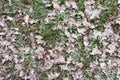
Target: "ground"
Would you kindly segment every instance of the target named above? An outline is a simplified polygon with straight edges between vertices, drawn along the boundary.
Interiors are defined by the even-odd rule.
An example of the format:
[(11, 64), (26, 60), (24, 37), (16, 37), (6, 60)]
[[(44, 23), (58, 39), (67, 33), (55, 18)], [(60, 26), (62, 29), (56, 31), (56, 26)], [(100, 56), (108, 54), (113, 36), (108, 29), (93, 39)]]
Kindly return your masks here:
[(120, 6), (119, 1), (113, 0), (1, 0), (0, 5), (0, 63), (0, 80), (120, 80)]

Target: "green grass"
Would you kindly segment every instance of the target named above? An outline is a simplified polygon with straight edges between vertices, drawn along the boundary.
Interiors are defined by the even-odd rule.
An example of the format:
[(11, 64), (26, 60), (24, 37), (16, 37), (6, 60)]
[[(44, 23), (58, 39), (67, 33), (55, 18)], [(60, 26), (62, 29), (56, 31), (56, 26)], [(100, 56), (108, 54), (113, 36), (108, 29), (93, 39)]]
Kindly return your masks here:
[(85, 7), (84, 6), (84, 2), (87, 0), (75, 0), (77, 3), (79, 12), (80, 11), (84, 11)]
[(52, 27), (54, 26), (52, 22), (51, 24), (49, 24), (45, 26), (44, 27), (41, 32), (41, 34), (44, 40), (47, 41), (48, 49), (49, 47), (52, 48), (53, 47), (58, 43), (63, 41), (63, 42), (67, 40), (65, 36), (64, 36), (62, 31), (59, 29), (53, 30)]
[(100, 16), (100, 18), (97, 22), (96, 24), (98, 25), (96, 29), (99, 30), (104, 30), (104, 28), (103, 24), (113, 19), (110, 18), (114, 18), (112, 17), (116, 16), (117, 12), (117, 4), (116, 0), (110, 0), (108, 1), (100, 0), (96, 2), (96, 6), (98, 3), (100, 4), (106, 9), (104, 10), (103, 10)]

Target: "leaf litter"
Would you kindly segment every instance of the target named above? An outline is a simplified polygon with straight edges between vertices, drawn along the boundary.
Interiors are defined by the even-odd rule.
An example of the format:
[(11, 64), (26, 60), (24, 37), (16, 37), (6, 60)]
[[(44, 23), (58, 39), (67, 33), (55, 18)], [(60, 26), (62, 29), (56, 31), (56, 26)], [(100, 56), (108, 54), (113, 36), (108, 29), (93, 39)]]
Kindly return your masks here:
[[(119, 32), (115, 34), (112, 28), (112, 25), (119, 24), (120, 26), (119, 14), (116, 16), (119, 16), (112, 21), (107, 21), (107, 22), (103, 24), (105, 30), (101, 31), (96, 29), (97, 25), (91, 22), (94, 21), (99, 21), (101, 16), (100, 16), (105, 9), (100, 3), (96, 9), (95, 6), (96, 1), (92, 0), (85, 1), (83, 4), (84, 4), (85, 10), (83, 11), (76, 12), (79, 7), (78, 6), (76, 1), (72, 0), (65, 1), (62, 5), (59, 0), (52, 0), (52, 2), (51, 3), (42, 1), (44, 5), (47, 5), (47, 7), (51, 7), (52, 4), (52, 9), (47, 15), (42, 22), (46, 25), (51, 23), (49, 22), (55, 22), (55, 21), (57, 14), (62, 14), (67, 11), (67, 15), (62, 18), (64, 19), (59, 19), (56, 25), (60, 28), (59, 29), (63, 31), (63, 35), (67, 37), (67, 42), (58, 42), (54, 47), (47, 49), (46, 46), (49, 45), (44, 39), (42, 35), (40, 34), (38, 35), (31, 31), (30, 34), (26, 34), (20, 31), (21, 29), (22, 28), (18, 26), (22, 26), (23, 30), (27, 31), (28, 25), (30, 29), (32, 25), (35, 29), (34, 25), (39, 23), (41, 21), (38, 19), (32, 19), (31, 15), (22, 13), (22, 10), (20, 10), (13, 16), (7, 15), (7, 17), (4, 15), (0, 15), (0, 62), (1, 60), (0, 67), (0, 78), (1, 80), (6, 79), (17, 79), (21, 80), (22, 79), (26, 80), (28, 79), (33, 80), (37, 80), (42, 79), (42, 74), (45, 73), (45, 75), (43, 75), (47, 78), (42, 80), (56, 80), (62, 76), (63, 80), (83, 80), (87, 78), (86, 75), (90, 77), (91, 75), (92, 79), (98, 80), (102, 79), (102, 75), (97, 72), (93, 73), (96, 75), (92, 75), (92, 72), (94, 72), (96, 68), (98, 71), (102, 71), (107, 77), (107, 79), (109, 79), (108, 75), (110, 74), (105, 70), (114, 70), (115, 68), (117, 78), (120, 78), (120, 45), (119, 47), (120, 41), (120, 36)], [(78, 21), (74, 18), (78, 13), (82, 18), (82, 19)], [(12, 27), (12, 23), (10, 22), (15, 21), (19, 23), (21, 24), (19, 25), (15, 24), (16, 28)], [(55, 71), (54, 70), (50, 72), (54, 66), (58, 66), (59, 69)], [(72, 56), (72, 53), (76, 53), (77, 55), (75, 58)], [(62, 71), (67, 71), (70, 73), (66, 74), (68, 73), (61, 74)], [(14, 4), (10, 2), (9, 2), (12, 6)], [(58, 28), (53, 28), (57, 31)], [(18, 37), (20, 41), (18, 43)], [(66, 75), (68, 76), (63, 76), (61, 75)], [(119, 0), (118, 3), (119, 5)], [(32, 10), (31, 13), (33, 12)], [(39, 25), (40, 26), (43, 24)], [(81, 47), (82, 49), (79, 48)], [(100, 56), (102, 57), (97, 57)]]

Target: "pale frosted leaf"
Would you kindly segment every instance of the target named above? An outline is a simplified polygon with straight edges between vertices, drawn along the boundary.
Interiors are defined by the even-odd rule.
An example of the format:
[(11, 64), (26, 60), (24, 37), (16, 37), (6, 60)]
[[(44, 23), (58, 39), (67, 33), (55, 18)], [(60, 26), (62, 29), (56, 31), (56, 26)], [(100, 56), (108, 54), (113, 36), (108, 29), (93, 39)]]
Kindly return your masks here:
[(117, 24), (120, 24), (120, 18), (117, 18), (116, 21)]
[(23, 68), (24, 67), (20, 64), (16, 64), (15, 67), (18, 71), (22, 70)]
[(49, 19), (50, 18), (45, 18), (44, 20), (45, 24), (48, 24), (50, 22)]
[(87, 30), (85, 28), (79, 29), (81, 28), (77, 28), (78, 33), (82, 34), (86, 34), (85, 33)]
[(75, 34), (71, 34), (71, 37), (76, 38), (77, 38), (77, 35)]
[(10, 20), (11, 21), (15, 19), (9, 16), (7, 16), (7, 20)]
[(24, 74), (23, 70), (19, 72), (19, 77), (23, 77), (24, 75)]
[(93, 47), (91, 54), (90, 52), (91, 55), (102, 54), (102, 52), (98, 49), (97, 45), (94, 49)]
[(26, 47), (25, 49), (24, 47), (24, 54), (30, 54), (29, 50), (30, 52), (30, 47)]
[(105, 64), (107, 63), (104, 62), (100, 63), (100, 67), (101, 69), (105, 69), (107, 65)]
[(25, 15), (23, 19), (26, 24), (28, 24), (29, 20), (29, 15), (26, 15), (26, 17)]
[(52, 2), (53, 6), (54, 9), (57, 10), (61, 10), (61, 8), (59, 4), (55, 2)]
[(69, 80), (69, 78), (67, 77), (65, 78), (62, 79), (64, 80)]
[(65, 1), (65, 4), (67, 8), (70, 8), (71, 5), (69, 1)]
[(28, 21), (30, 22), (28, 23), (33, 24), (38, 22), (38, 20), (36, 20), (32, 19)]
[(65, 35), (68, 37), (70, 37), (70, 31), (69, 33), (66, 29), (65, 31)]
[(7, 26), (7, 23), (6, 25), (5, 20), (0, 20), (0, 26), (5, 27), (3, 26)]
[(71, 2), (72, 8), (77, 9), (77, 5), (76, 2), (73, 1)]
[(56, 78), (59, 77), (60, 73), (54, 72), (55, 73), (53, 73), (48, 74), (47, 72), (48, 79), (51, 80)]
[(118, 0), (118, 4), (120, 4), (120, 0)]
[(85, 11), (84, 11), (86, 16), (89, 22), (90, 21), (95, 20), (101, 18), (98, 16), (100, 16), (102, 9), (100, 6), (98, 9), (92, 8), (95, 7), (91, 5), (95, 4), (95, 1), (93, 0), (88, 0), (90, 1), (86, 1), (85, 4)]
[(76, 66), (80, 67), (78, 68), (83, 68), (84, 66), (85, 65), (81, 62), (77, 63), (76, 62)]
[(6, 41), (0, 41), (1, 46), (2, 45), (6, 45), (6, 46), (10, 45), (10, 42)]

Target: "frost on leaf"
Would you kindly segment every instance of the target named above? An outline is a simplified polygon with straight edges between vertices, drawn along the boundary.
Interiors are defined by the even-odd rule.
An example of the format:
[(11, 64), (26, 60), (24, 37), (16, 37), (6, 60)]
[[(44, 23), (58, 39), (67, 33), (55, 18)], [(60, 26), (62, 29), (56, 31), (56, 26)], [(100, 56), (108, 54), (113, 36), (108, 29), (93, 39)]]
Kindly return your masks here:
[(78, 33), (85, 35), (85, 32), (88, 31), (84, 28), (80, 29), (81, 28), (77, 28)]
[(48, 74), (47, 72), (48, 80), (52, 80), (58, 77), (59, 77), (60, 73), (55, 72), (53, 73)]
[(5, 20), (1, 20), (0, 18), (0, 26), (3, 26), (1, 27), (7, 26), (7, 23), (6, 25)]
[(9, 16), (7, 16), (7, 20), (10, 20), (11, 21), (15, 19)]
[(117, 24), (120, 24), (120, 18), (117, 18), (116, 21)]
[(24, 75), (23, 69), (22, 71), (20, 71), (18, 76), (21, 77), (25, 76)]
[(35, 52), (38, 59), (39, 59), (43, 58), (44, 50), (44, 48), (40, 46), (35, 50)]
[(77, 9), (77, 5), (76, 2), (72, 1), (71, 4), (73, 9)]
[(120, 4), (120, 0), (118, 0), (118, 4)]
[(76, 3), (77, 2), (75, 2), (71, 0), (67, 1), (65, 1), (65, 6), (68, 8), (72, 7), (73, 9), (77, 9), (78, 7)]
[(105, 69), (107, 66), (105, 62), (101, 62), (100, 64), (100, 68), (103, 69)]
[(53, 3), (53, 8), (56, 10), (61, 10), (61, 6), (59, 5), (58, 0), (53, 0), (52, 5)]
[(37, 23), (38, 21), (39, 20), (30, 19), (29, 22), (31, 24)]
[(89, 21), (95, 20), (101, 18), (99, 17), (102, 11), (102, 9), (101, 5), (97, 8), (99, 9), (95, 9), (93, 5), (94, 3), (95, 5), (95, 1), (93, 0), (89, 0), (85, 2), (85, 12), (84, 10), (87, 20), (88, 18), (88, 22)]
[(91, 53), (90, 52), (91, 55), (102, 54), (102, 53), (98, 48), (96, 45), (95, 49), (94, 47)]
[(29, 15), (25, 15), (27, 16), (24, 16), (23, 21), (24, 19), (25, 24), (28, 24), (29, 20)]
[(69, 1), (65, 1), (65, 4), (67, 8), (71, 8), (69, 7), (71, 6)]

